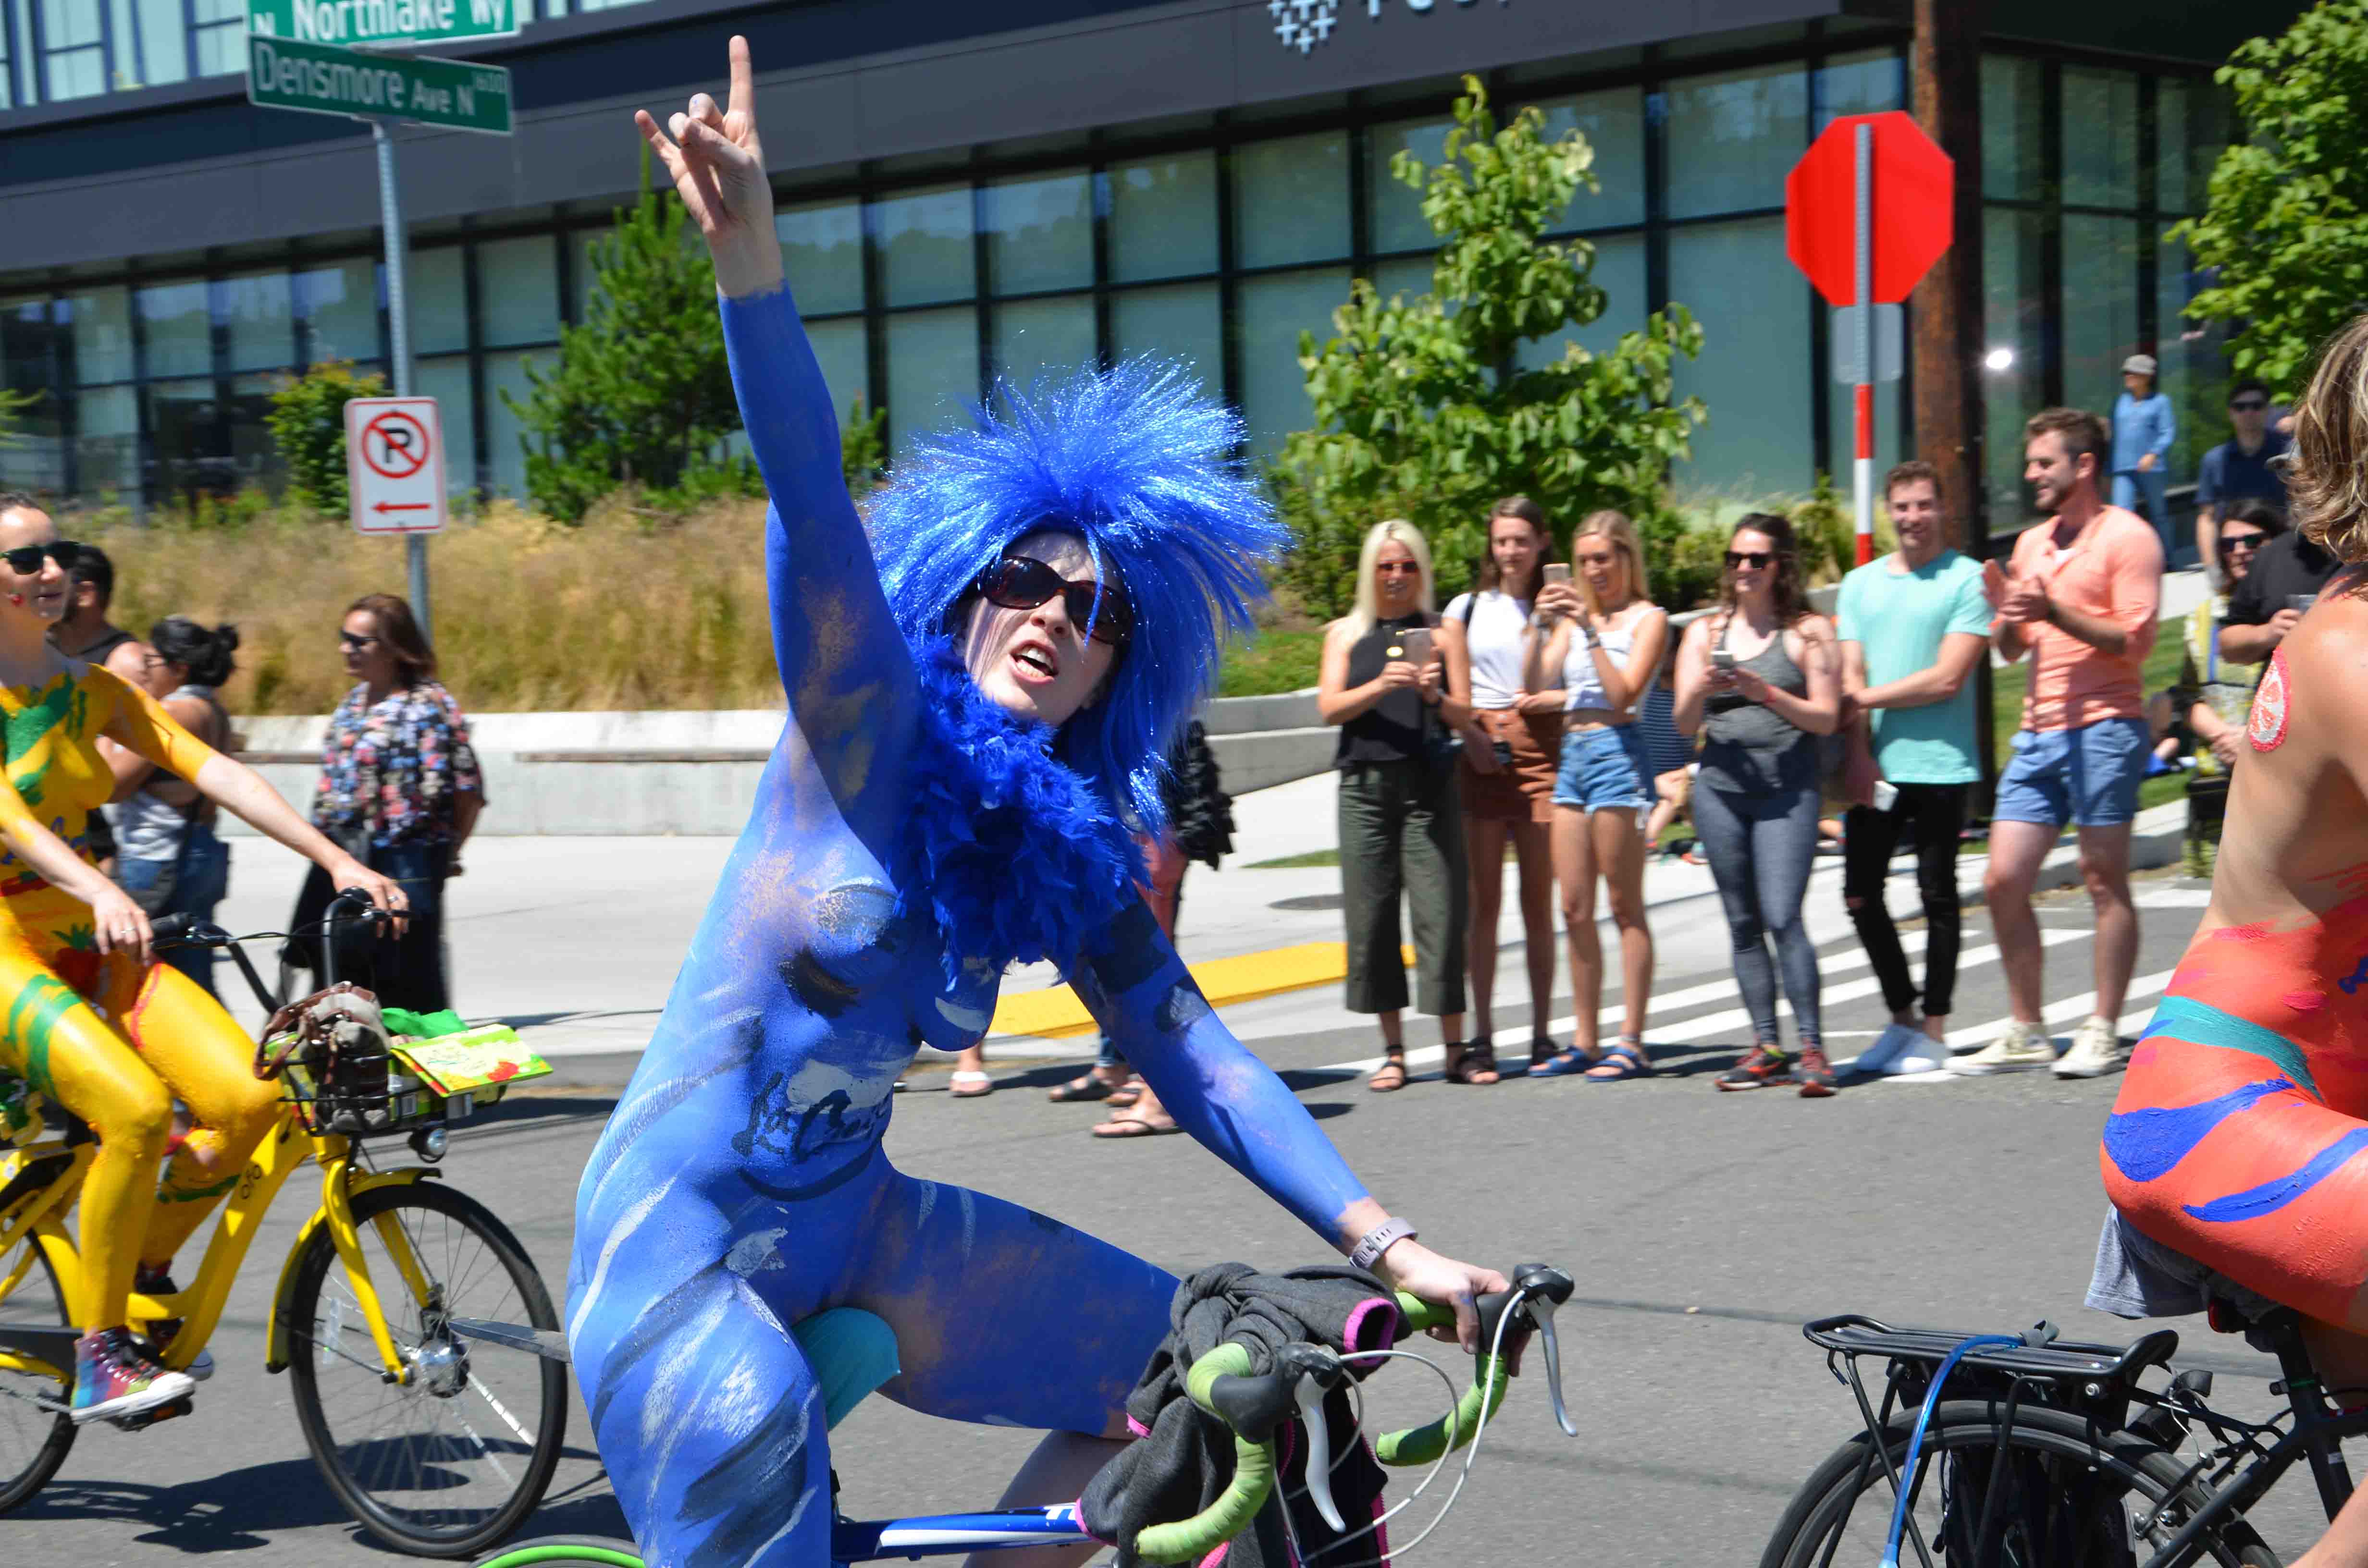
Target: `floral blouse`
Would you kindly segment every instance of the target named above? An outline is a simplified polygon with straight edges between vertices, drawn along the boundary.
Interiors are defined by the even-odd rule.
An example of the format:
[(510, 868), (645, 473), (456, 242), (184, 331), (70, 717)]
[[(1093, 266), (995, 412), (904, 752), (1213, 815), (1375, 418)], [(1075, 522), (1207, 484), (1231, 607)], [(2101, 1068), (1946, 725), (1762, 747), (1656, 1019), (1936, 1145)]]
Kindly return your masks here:
[(370, 705), (366, 685), (357, 685), (342, 701), (329, 722), (313, 816), (316, 827), (344, 843), (367, 827), (372, 847), (385, 848), (410, 844), (445, 845), (452, 840), (455, 798), (461, 793), (483, 793), (482, 778), (464, 717), (451, 695), (438, 682), (422, 679)]

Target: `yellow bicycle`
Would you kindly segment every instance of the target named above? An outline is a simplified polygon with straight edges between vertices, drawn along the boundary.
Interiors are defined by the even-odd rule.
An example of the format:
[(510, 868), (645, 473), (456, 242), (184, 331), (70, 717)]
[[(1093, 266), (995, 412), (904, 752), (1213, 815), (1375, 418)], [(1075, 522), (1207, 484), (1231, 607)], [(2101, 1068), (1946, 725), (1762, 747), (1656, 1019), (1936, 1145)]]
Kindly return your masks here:
[[(187, 1371), (207, 1346), (258, 1225), (289, 1178), (310, 1161), (321, 1171), (320, 1202), (284, 1259), (269, 1311), (266, 1369), (289, 1373), (299, 1420), (313, 1455), (339, 1502), (371, 1533), (403, 1551), (436, 1557), (472, 1558), (506, 1538), (539, 1506), (564, 1447), (567, 1377), (562, 1363), (536, 1351), (560, 1343), (560, 1323), (543, 1282), (511, 1232), (483, 1204), (436, 1181), (446, 1126), (500, 1095), (501, 1085), (449, 1094), (387, 1071), (383, 1056), (375, 1068), (348, 1060), (336, 1073), (285, 1074), (283, 1113), (223, 1206), (195, 1277), (176, 1294), (131, 1298), (134, 1330), (180, 1323), (158, 1359)], [(0, 1153), (0, 1514), (20, 1506), (57, 1473), (77, 1433), (68, 1413), (82, 1269), (67, 1221), (97, 1147), (89, 1128), (51, 1105), (34, 1141)], [(237, 941), (217, 926), (165, 922), (158, 937), (226, 948), (260, 998), (267, 994)], [(367, 1140), (405, 1134), (424, 1164), (374, 1169)], [(143, 1424), (187, 1411), (184, 1402), (134, 1420)]]

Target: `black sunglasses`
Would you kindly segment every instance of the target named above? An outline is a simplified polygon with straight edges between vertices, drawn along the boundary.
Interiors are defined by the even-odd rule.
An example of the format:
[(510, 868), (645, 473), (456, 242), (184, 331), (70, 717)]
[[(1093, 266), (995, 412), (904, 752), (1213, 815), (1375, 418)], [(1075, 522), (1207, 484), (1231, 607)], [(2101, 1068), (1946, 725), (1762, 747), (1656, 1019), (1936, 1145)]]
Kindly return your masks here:
[(1406, 574), (1413, 575), (1419, 574), (1420, 567), (1417, 562), (1377, 562), (1375, 568), (1377, 574), (1387, 575)]
[(2229, 406), (2233, 411), (2248, 412), (2256, 412), (2264, 411), (2269, 405), (2266, 401), (2248, 398), (2232, 402)]
[(1747, 564), (1755, 568), (1766, 568), (1775, 558), (1773, 551), (1740, 551), (1730, 550), (1725, 552), (1725, 564), (1730, 568), (1739, 567)]
[(63, 567), (71, 568), (80, 549), (74, 541), (61, 540), (10, 549), (0, 554), (11, 571), (20, 575), (35, 575), (41, 570), (44, 561), (53, 559)]
[(1052, 565), (1031, 557), (1008, 554), (978, 580), (977, 590), (992, 604), (1009, 609), (1033, 609), (1061, 596), (1070, 621), (1080, 630), (1089, 627), (1092, 640), (1112, 648), (1124, 647), (1133, 630), (1133, 608), (1115, 587), (1064, 579)]
[(2261, 533), (2225, 534), (2219, 538), (2218, 542), (2221, 552), (2226, 554), (2239, 551), (2256, 551), (2265, 542), (2267, 536)]
[(343, 648), (358, 651), (367, 648), (380, 641), (378, 636), (359, 634), (341, 630), (338, 633), (338, 641)]

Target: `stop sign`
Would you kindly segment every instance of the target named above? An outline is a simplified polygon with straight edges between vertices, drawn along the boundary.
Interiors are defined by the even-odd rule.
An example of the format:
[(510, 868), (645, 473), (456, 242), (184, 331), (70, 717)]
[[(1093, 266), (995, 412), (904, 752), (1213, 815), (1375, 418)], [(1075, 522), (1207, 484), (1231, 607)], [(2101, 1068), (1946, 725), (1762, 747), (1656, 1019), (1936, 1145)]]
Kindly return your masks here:
[(1904, 111), (1840, 118), (1827, 128), (1790, 172), (1786, 183), (1788, 254), (1825, 299), (1835, 306), (1855, 305), (1854, 233), (1856, 211), (1856, 127), (1872, 126), (1872, 291), (1874, 303), (1903, 301), (1952, 240), (1953, 163)]

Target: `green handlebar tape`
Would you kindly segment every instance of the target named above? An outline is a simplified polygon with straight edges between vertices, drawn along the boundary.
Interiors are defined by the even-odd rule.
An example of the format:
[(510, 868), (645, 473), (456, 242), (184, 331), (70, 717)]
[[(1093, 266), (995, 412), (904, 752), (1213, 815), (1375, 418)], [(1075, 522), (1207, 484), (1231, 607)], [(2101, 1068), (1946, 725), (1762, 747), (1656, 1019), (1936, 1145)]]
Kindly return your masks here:
[(1231, 1341), (1221, 1344), (1198, 1358), (1188, 1370), (1186, 1377), (1186, 1392), (1194, 1403), (1212, 1415), (1217, 1414), (1210, 1403), (1211, 1390), (1217, 1378), (1224, 1376), (1247, 1376), (1252, 1369), (1250, 1352), (1247, 1346)]
[(1501, 1358), (1481, 1356), (1474, 1385), (1467, 1390), (1453, 1411), (1431, 1424), (1383, 1436), (1374, 1443), (1375, 1455), (1384, 1465), (1406, 1466), (1431, 1463), (1447, 1452), (1467, 1446), (1486, 1419), (1493, 1418), (1506, 1390), (1508, 1373)]
[(1271, 1449), (1235, 1436), (1235, 1473), (1226, 1491), (1202, 1513), (1179, 1523), (1149, 1526), (1138, 1533), (1135, 1544), (1136, 1556), (1146, 1562), (1166, 1564), (1199, 1562), (1248, 1528), (1271, 1494), (1277, 1471)]
[(531, 1544), (500, 1554), (483, 1564), (480, 1568), (531, 1568), (541, 1564), (569, 1565), (598, 1564), (603, 1568), (646, 1568), (643, 1559), (628, 1551), (587, 1545), (553, 1543), (538, 1545)]
[(1452, 1327), (1457, 1320), (1452, 1307), (1430, 1303), (1404, 1291), (1395, 1292), (1395, 1302), (1409, 1332), (1417, 1332), (1437, 1327)]

